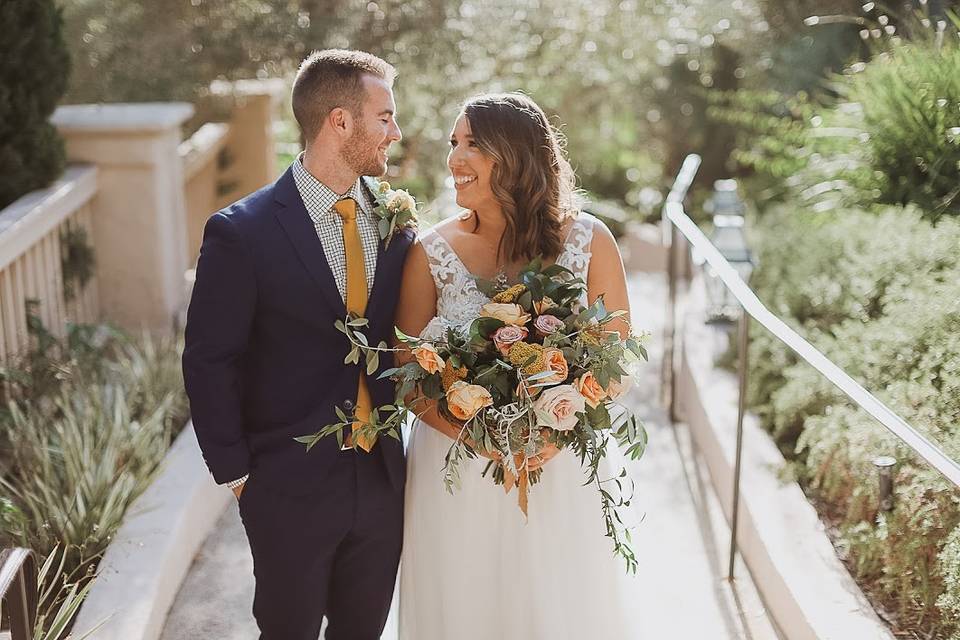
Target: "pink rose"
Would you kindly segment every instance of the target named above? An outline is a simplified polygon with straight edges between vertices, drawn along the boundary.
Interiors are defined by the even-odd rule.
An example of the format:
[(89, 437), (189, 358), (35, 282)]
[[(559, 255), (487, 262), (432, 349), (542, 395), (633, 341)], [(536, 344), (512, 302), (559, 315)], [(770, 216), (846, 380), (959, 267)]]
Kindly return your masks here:
[(510, 346), (517, 342), (521, 341), (527, 337), (529, 331), (525, 328), (508, 324), (496, 330), (492, 335), (492, 339), (497, 349), (505, 356), (509, 353)]
[(545, 315), (538, 316), (534, 322), (534, 327), (542, 336), (546, 336), (555, 332), (561, 329), (565, 326), (563, 321), (552, 315), (547, 314)]
[(533, 404), (540, 426), (562, 431), (572, 430), (576, 425), (578, 421), (577, 413), (585, 411), (585, 398), (571, 385), (559, 385), (543, 391)]

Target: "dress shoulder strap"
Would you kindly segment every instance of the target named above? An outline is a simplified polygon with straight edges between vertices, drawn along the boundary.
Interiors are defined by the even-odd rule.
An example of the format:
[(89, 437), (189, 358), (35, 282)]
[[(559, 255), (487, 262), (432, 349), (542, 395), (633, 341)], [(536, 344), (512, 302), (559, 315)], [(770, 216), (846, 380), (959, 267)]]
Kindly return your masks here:
[(577, 215), (573, 222), (569, 231), (562, 251), (556, 262), (560, 265), (572, 271), (575, 276), (586, 281), (588, 272), (591, 254), (590, 250), (596, 218), (591, 214), (581, 211)]
[(453, 285), (460, 265), (459, 259), (447, 241), (434, 229), (429, 229), (420, 236), (420, 241), (428, 260), (428, 264), (439, 294), (443, 287)]

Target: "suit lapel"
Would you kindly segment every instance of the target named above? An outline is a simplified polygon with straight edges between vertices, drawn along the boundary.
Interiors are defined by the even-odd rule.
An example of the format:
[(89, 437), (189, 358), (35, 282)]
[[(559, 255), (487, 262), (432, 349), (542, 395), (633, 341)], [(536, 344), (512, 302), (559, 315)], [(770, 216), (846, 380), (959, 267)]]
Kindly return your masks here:
[[(379, 311), (384, 294), (383, 290), (391, 282), (400, 283), (400, 275), (403, 265), (402, 259), (405, 255), (405, 249), (409, 244), (410, 240), (408, 236), (411, 232), (407, 230), (402, 230), (395, 235), (387, 248), (384, 247), (384, 240), (380, 241), (378, 247), (377, 273), (371, 293), (366, 315), (369, 319), (376, 319)], [(389, 278), (387, 274), (396, 274), (397, 278)]]
[(292, 172), (289, 167), (276, 184), (275, 199), (283, 206), (275, 210), (275, 216), (287, 235), (299, 258), (322, 292), (328, 303), (335, 311), (338, 317), (345, 317), (347, 312), (342, 298), (337, 287), (334, 276), (326, 259), (322, 244), (297, 189)]

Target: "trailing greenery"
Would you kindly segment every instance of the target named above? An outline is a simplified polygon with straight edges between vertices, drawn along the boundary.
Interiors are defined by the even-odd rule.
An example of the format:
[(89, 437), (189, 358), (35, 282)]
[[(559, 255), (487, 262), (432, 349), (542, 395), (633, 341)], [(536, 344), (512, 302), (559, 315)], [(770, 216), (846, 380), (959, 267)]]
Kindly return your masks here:
[(64, 162), (63, 146), (54, 128), (48, 121), (65, 89), (69, 72), (69, 57), (61, 32), (62, 21), (60, 11), (53, 0), (5, 0), (0, 6), (0, 22), (6, 35), (0, 40), (0, 210), (25, 193), (45, 186), (61, 173)]
[(97, 562), (122, 522), (128, 508), (151, 482), (173, 438), (187, 420), (187, 409), (179, 367), (179, 341), (145, 336), (136, 340), (103, 326), (72, 326), (64, 342), (48, 334), (41, 326), (33, 325), (35, 350), (0, 371), (7, 392), (6, 407), (0, 418), (0, 487), (4, 496), (0, 510), (0, 545), (26, 546), (48, 560), (56, 556), (56, 571), (48, 568), (41, 583), (46, 603), (36, 637), (52, 640), (63, 637), (93, 575)]
[[(944, 219), (934, 227), (917, 209), (890, 207), (878, 211), (844, 210), (823, 215), (783, 206), (762, 217), (753, 236), (760, 248), (759, 267), (752, 282), (763, 302), (892, 409), (955, 457), (960, 459), (960, 230), (958, 220)], [(876, 604), (901, 626), (938, 635), (960, 630), (960, 586), (950, 568), (958, 556), (956, 533), (960, 518), (960, 493), (864, 412), (855, 408), (810, 366), (803, 364), (777, 340), (762, 332), (755, 335), (751, 349), (751, 403), (793, 465), (795, 473), (838, 531), (838, 545)], [(896, 508), (890, 514), (878, 511), (876, 472), (871, 461), (878, 455), (894, 455), (899, 461), (896, 474)]]

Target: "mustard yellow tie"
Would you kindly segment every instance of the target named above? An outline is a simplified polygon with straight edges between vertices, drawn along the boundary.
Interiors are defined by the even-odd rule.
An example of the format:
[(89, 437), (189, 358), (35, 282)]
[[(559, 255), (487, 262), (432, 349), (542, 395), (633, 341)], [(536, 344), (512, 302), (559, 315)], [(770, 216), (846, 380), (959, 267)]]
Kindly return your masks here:
[[(356, 219), (357, 203), (353, 198), (344, 198), (335, 203), (334, 208), (343, 220), (343, 237), (346, 267), (346, 307), (349, 313), (363, 316), (366, 310), (368, 298), (363, 246)], [(359, 420), (352, 425), (352, 434), (358, 446), (369, 452), (374, 444), (369, 437), (359, 437), (357, 433), (361, 422), (366, 422), (369, 418), (372, 407), (372, 402), (367, 385), (365, 373), (361, 370), (354, 416)]]

